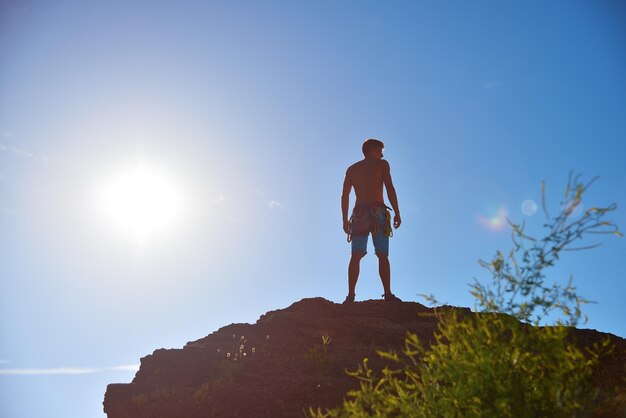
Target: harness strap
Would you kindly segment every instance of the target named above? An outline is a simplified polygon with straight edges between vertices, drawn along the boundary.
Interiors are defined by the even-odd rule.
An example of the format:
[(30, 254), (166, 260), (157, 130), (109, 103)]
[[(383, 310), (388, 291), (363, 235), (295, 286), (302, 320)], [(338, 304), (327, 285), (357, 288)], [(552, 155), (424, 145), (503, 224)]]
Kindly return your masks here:
[(353, 210), (362, 209), (379, 208), (383, 208), (383, 207), (391, 211), (393, 211), (393, 209), (389, 207), (383, 202), (367, 202), (369, 203), (364, 203), (357, 206), (355, 206)]
[(355, 214), (352, 214), (349, 220), (350, 229), (348, 230), (351, 232), (348, 232), (347, 237), (347, 241), (349, 244), (352, 240), (352, 234), (351, 227), (354, 215)]

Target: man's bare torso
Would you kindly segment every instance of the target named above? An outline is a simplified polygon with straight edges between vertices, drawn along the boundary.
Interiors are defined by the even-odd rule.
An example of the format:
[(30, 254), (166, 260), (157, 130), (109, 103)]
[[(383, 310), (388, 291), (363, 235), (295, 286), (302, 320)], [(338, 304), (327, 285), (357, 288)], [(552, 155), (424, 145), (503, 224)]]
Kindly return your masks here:
[(364, 159), (352, 165), (347, 170), (346, 175), (349, 179), (354, 189), (356, 197), (355, 206), (367, 203), (379, 202), (383, 203), (383, 184), (384, 186), (383, 176), (384, 172), (389, 166), (388, 162), (384, 160), (368, 159)]
[(394, 226), (397, 230), (401, 223), (400, 211), (398, 204), (396, 192), (392, 181), (389, 163), (383, 159), (383, 146), (378, 148), (370, 149), (368, 153), (364, 152), (366, 158), (352, 165), (347, 169), (343, 185), (341, 199), (341, 206), (344, 232), (350, 235), (350, 227), (348, 215), (349, 205), (349, 196), (353, 187), (356, 195), (355, 207), (362, 205), (374, 203), (383, 204), (383, 186), (386, 190), (388, 199), (395, 213), (394, 218)]

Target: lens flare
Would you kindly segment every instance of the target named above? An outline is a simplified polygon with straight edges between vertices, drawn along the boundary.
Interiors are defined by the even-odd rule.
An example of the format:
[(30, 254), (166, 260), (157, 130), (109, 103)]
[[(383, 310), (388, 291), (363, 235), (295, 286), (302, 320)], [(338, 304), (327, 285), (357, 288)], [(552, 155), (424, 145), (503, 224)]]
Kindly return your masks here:
[(482, 214), (478, 215), (477, 219), (479, 224), (483, 226), (487, 229), (493, 231), (499, 232), (504, 230), (507, 225), (507, 212), (505, 207), (501, 206), (498, 208), (489, 210), (487, 216)]
[(529, 216), (533, 216), (537, 211), (538, 207), (537, 203), (533, 200), (531, 199), (527, 199), (522, 202), (521, 206), (521, 210), (524, 215)]

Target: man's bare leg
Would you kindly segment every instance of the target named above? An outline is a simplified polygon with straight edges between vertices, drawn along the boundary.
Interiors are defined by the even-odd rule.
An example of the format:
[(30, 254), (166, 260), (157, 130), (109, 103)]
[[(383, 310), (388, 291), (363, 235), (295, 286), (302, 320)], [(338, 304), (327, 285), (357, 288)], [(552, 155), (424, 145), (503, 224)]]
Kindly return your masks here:
[(348, 296), (355, 296), (355, 288), (357, 283), (360, 270), (360, 260), (364, 257), (365, 253), (361, 252), (354, 252), (351, 257), (348, 268), (348, 283), (349, 289)]
[(379, 261), (379, 273), (384, 290), (385, 294), (391, 294), (390, 285), (390, 265), (388, 257), (388, 254), (382, 253), (376, 253)]

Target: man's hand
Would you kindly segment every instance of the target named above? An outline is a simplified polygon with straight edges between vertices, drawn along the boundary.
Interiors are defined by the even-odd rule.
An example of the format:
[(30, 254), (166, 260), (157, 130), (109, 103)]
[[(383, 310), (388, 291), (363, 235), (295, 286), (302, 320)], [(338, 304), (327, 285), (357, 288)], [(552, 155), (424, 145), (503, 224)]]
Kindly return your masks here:
[(397, 230), (400, 226), (402, 221), (401, 220), (400, 214), (395, 214), (394, 219), (394, 226)]
[(343, 222), (343, 229), (346, 234), (349, 234), (350, 232), (350, 224), (348, 219), (344, 219)]

